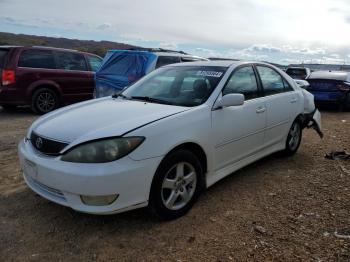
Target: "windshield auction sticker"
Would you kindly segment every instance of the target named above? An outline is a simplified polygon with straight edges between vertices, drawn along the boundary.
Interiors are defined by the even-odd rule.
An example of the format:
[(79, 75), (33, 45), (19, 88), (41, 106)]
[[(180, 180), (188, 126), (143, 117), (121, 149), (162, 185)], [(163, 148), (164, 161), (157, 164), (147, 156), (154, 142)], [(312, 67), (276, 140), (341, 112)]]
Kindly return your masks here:
[(218, 78), (222, 76), (223, 72), (213, 71), (199, 71), (195, 74), (198, 76), (210, 77), (214, 77)]

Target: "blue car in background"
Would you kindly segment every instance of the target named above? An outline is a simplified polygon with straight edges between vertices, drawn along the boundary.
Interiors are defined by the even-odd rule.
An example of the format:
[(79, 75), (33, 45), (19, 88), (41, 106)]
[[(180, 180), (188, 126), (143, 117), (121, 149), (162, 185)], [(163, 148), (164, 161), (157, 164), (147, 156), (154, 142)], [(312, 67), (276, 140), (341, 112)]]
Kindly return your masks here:
[(306, 89), (314, 95), (315, 102), (319, 104), (334, 104), (338, 106), (340, 110), (346, 109), (350, 108), (350, 72), (336, 71), (316, 71), (311, 73), (307, 80), (310, 86)]
[(199, 61), (207, 61), (207, 59), (187, 54), (181, 51), (177, 51), (167, 50), (159, 48), (155, 49), (145, 49), (131, 50), (112, 50), (108, 51), (102, 62), (100, 69), (95, 73), (95, 86), (94, 97), (99, 98), (116, 94), (145, 75), (162, 66), (175, 63)]

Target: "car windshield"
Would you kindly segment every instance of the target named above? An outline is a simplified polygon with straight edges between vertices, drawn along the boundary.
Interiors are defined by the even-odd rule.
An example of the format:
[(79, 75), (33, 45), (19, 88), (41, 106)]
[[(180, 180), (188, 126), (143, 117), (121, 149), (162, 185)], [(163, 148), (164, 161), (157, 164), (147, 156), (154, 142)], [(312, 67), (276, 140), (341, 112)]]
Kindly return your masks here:
[(125, 90), (121, 95), (126, 98), (151, 102), (190, 107), (199, 105), (203, 103), (207, 100), (222, 78), (227, 69), (226, 67), (208, 66), (175, 66), (173, 67), (164, 67), (154, 71)]

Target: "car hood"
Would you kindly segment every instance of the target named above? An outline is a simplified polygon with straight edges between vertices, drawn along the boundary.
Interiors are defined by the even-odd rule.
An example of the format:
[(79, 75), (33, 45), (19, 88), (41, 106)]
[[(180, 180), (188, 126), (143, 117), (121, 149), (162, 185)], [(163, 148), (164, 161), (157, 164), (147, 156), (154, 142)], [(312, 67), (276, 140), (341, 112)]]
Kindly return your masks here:
[(132, 130), (169, 116), (188, 110), (188, 107), (184, 107), (158, 104), (132, 100), (115, 99), (109, 98), (96, 99), (57, 110), (38, 119), (33, 125), (29, 132), (33, 131), (39, 135), (47, 138), (70, 143), (77, 144), (86, 141), (106, 137), (117, 136), (121, 136)]

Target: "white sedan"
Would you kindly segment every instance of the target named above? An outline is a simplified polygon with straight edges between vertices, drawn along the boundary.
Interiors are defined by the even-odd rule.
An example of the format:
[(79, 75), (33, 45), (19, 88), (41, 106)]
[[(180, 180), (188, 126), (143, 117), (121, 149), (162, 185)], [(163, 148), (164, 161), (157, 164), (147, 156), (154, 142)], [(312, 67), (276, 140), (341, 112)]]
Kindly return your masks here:
[(172, 219), (185, 214), (192, 206), (201, 191), (235, 171), (276, 151), (282, 151), (289, 156), (295, 154), (300, 144), (304, 127), (314, 127), (320, 134), (320, 114), (315, 108), (312, 95), (303, 90), (284, 72), (266, 63), (221, 61), (177, 64), (163, 67), (144, 77), (118, 95), (77, 104), (57, 110), (38, 119), (30, 128), (25, 138), (19, 145), (19, 155), (25, 181), (31, 189), (46, 199), (82, 212), (97, 214), (112, 214), (147, 206), (163, 219)]

